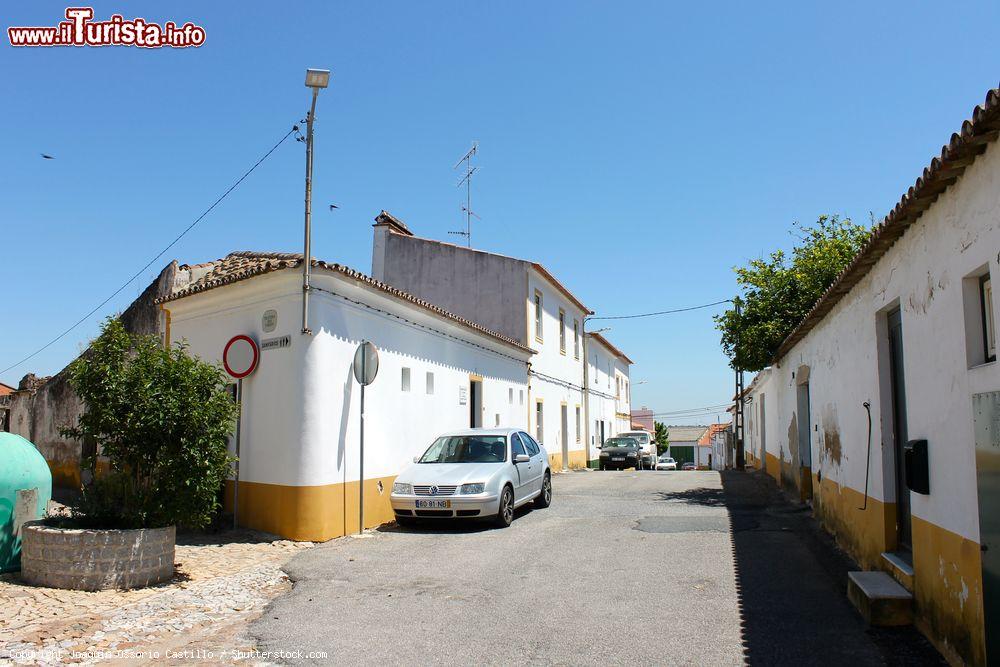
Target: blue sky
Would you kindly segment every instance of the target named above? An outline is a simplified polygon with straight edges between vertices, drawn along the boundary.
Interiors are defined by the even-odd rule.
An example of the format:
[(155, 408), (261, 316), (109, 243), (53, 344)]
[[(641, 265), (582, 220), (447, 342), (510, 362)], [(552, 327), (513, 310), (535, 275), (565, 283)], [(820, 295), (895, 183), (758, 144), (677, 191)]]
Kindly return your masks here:
[[(769, 3), (491, 2), (153, 3), (95, 2), (96, 19), (118, 13), (162, 23), (191, 21), (205, 27), (208, 41), (199, 49), (71, 48), (13, 50), (4, 37), (0, 57), (4, 95), (0, 110), (0, 282), (3, 286), (0, 369), (24, 357), (95, 306), (152, 257), (303, 116), (309, 101), (302, 77), (307, 66), (334, 70), (317, 112), (314, 254), (369, 272), (372, 219), (383, 207), (404, 220), (418, 235), (454, 241), (446, 232), (460, 228), (462, 193), (451, 165), (478, 139), (481, 172), (474, 186), (475, 247), (541, 261), (599, 314), (616, 315), (695, 305), (733, 296), (733, 266), (789, 243), (790, 224), (834, 212), (861, 220), (884, 215), (998, 78), (994, 28), (1000, 20), (998, 3)], [(633, 357), (634, 405), (669, 411), (724, 403), (732, 394), (732, 382), (708, 309), (664, 317), (615, 323), (606, 335)], [(303, 146), (289, 141), (159, 263), (206, 261), (238, 249), (301, 250)], [(49, 375), (65, 366), (95, 333), (101, 317), (97, 314), (70, 335), (0, 379), (13, 385), (28, 371)], [(67, 5), (36, 1), (5, 4), (4, 25), (56, 25)], [(124, 309), (157, 272), (151, 269), (105, 308), (101, 315)]]

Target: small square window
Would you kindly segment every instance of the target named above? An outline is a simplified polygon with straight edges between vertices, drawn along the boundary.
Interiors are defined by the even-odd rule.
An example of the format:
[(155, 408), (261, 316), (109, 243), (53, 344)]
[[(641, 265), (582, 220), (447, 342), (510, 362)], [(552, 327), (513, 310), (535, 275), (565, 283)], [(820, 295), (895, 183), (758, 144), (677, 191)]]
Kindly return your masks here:
[(430, 395), (434, 394), (434, 372), (426, 372), (426, 394)]
[(509, 404), (513, 405), (514, 401), (514, 392), (513, 388), (509, 388)]
[(498, 427), (500, 426), (500, 414), (498, 413), (496, 414), (495, 415), (495, 426)]
[(524, 390), (519, 390), (519, 403), (522, 407), (524, 404)]
[(401, 390), (404, 392), (409, 392), (411, 385), (411, 375), (410, 368), (403, 366), (401, 374)]

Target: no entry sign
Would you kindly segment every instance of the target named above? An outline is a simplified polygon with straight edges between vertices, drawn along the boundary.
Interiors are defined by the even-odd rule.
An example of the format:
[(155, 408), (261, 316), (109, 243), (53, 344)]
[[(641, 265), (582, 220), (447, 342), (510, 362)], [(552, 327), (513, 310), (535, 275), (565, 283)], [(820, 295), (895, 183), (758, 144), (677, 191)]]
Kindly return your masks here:
[(259, 349), (256, 343), (249, 337), (245, 335), (237, 335), (228, 341), (223, 351), (223, 362), (226, 372), (234, 378), (239, 379), (245, 378), (255, 370), (259, 359)]

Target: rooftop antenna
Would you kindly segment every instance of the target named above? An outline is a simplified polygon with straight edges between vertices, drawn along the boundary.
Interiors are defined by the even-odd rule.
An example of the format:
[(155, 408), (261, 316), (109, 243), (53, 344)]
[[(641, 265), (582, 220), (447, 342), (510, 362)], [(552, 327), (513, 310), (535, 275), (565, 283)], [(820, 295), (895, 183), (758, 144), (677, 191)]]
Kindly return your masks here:
[(466, 231), (449, 231), (448, 234), (463, 236), (467, 238), (467, 246), (471, 248), (471, 221), (474, 216), (478, 221), (482, 219), (471, 208), (471, 182), (473, 174), (477, 172), (479, 167), (472, 165), (472, 158), (478, 153), (478, 142), (474, 141), (470, 149), (455, 165), (452, 169), (458, 169), (463, 162), (465, 163), (465, 172), (457, 187), (461, 187), (465, 184), (467, 198), (466, 203), (460, 207), (466, 218)]

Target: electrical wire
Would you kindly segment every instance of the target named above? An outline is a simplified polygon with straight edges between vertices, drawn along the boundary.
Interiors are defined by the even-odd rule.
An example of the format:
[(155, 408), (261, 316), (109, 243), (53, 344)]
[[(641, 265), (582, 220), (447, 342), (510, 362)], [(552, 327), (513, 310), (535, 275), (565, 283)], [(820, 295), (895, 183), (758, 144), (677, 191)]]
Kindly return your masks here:
[(587, 317), (585, 321), (604, 320), (615, 320), (632, 319), (649, 317), (690, 311), (707, 308), (727, 303), (731, 303), (732, 299), (727, 299), (711, 303), (683, 308), (646, 313), (629, 315), (611, 316)]
[(96, 313), (134, 281), (188, 233), (235, 189), (291, 135), (297, 131), (297, 126), (294, 126), (216, 200), (200, 215), (177, 236), (150, 260), (137, 272), (95, 307), (69, 327), (35, 351), (13, 364), (1, 370), (0, 374), (8, 372), (33, 358), (64, 337)]

